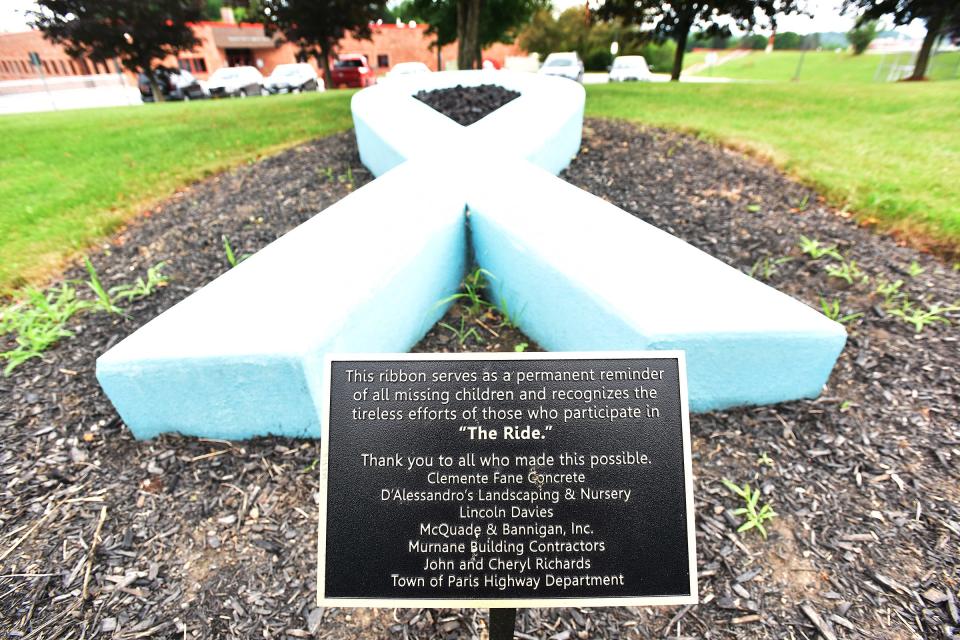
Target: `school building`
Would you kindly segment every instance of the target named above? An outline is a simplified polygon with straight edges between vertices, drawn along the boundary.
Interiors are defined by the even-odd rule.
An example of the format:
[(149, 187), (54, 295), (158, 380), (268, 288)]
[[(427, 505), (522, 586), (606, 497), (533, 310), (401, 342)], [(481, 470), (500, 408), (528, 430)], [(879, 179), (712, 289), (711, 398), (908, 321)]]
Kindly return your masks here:
[[(262, 25), (249, 23), (234, 23), (230, 10), (224, 10), (224, 21), (196, 23), (192, 27), (200, 43), (194, 50), (164, 60), (163, 64), (169, 66), (178, 65), (194, 74), (198, 79), (205, 79), (220, 67), (249, 65), (257, 67), (266, 77), (277, 64), (297, 62), (298, 48), (290, 43), (277, 44), (276, 37), (267, 36)], [(456, 44), (444, 46), (439, 52), (433, 47), (433, 36), (426, 34), (426, 24), (378, 24), (371, 24), (372, 36), (369, 41), (348, 36), (339, 43), (338, 53), (363, 53), (375, 71), (381, 75), (400, 62), (421, 61), (434, 71), (449, 68), (456, 60)], [(44, 75), (48, 78), (86, 77), (109, 74), (114, 75), (120, 72), (115, 62), (97, 63), (85, 58), (70, 58), (62, 47), (46, 40), (38, 30), (16, 33), (0, 33), (0, 81), (36, 79), (39, 71), (31, 65), (31, 53), (38, 55)], [(506, 56), (523, 55), (516, 45), (497, 44), (484, 52), (484, 58), (501, 67)], [(308, 61), (320, 70), (316, 60), (312, 58)]]

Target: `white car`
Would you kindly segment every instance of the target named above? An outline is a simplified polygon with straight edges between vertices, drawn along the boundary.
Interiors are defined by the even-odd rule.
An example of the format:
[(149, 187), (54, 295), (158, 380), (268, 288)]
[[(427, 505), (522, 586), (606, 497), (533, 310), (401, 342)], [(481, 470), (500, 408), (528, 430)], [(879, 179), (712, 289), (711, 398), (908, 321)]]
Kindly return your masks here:
[(264, 91), (264, 80), (262, 74), (253, 66), (239, 66), (237, 67), (223, 67), (215, 71), (210, 77), (207, 84), (211, 97), (221, 97), (234, 96), (243, 97), (261, 95)]
[(608, 81), (613, 82), (636, 81), (651, 81), (652, 76), (644, 57), (639, 55), (628, 55), (626, 56), (617, 56), (614, 60), (609, 73)]
[(584, 66), (576, 52), (555, 52), (548, 55), (543, 64), (539, 70), (540, 74), (564, 77), (582, 83), (584, 71)]
[(306, 91), (323, 91), (323, 87), (314, 68), (308, 63), (279, 64), (264, 82), (265, 89), (272, 94), (287, 93)]
[(387, 75), (389, 77), (426, 73), (430, 73), (431, 71), (427, 65), (421, 62), (403, 62), (395, 65), (391, 68)]

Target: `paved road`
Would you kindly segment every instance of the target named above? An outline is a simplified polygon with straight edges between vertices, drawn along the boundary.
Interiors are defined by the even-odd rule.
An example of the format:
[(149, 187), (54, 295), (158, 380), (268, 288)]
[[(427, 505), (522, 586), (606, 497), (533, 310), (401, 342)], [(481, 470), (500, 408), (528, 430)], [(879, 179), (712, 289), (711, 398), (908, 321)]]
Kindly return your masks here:
[[(729, 83), (734, 81), (730, 78), (709, 76), (693, 76), (682, 73), (680, 81), (686, 83)], [(602, 84), (608, 82), (608, 74), (604, 72), (589, 72), (584, 74), (583, 84)], [(670, 78), (669, 74), (655, 74), (652, 74), (652, 82), (669, 82)]]

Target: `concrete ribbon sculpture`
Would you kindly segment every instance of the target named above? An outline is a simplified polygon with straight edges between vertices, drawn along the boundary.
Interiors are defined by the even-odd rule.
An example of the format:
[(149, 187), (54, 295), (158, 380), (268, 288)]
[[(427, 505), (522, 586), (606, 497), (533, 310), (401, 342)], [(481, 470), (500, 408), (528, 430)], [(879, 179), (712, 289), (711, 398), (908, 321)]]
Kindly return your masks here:
[[(498, 71), (471, 71), (415, 75), (367, 88), (353, 96), (352, 110), (361, 160), (378, 177), (155, 318), (97, 359), (97, 379), (137, 439), (172, 432), (215, 438), (240, 439), (269, 434), (319, 438), (323, 414), (323, 356), (331, 352), (406, 352), (447, 310), (439, 301), (454, 293), (472, 261), (495, 276), (492, 294), (507, 305), (520, 328), (545, 348), (557, 351), (678, 349), (686, 350), (691, 410), (700, 411), (749, 404), (765, 404), (818, 395), (844, 345), (845, 329), (821, 314), (616, 207), (555, 177), (580, 149), (585, 90), (578, 84), (563, 79)], [(413, 97), (418, 90), (494, 83), (521, 93), (519, 97), (469, 127), (463, 127)]]

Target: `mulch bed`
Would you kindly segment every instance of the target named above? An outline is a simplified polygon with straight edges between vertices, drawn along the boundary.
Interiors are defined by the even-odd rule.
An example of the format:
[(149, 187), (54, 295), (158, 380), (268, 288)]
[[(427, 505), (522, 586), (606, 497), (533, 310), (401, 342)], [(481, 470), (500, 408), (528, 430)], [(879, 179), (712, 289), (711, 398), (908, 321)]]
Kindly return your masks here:
[[(960, 359), (956, 326), (936, 324), (920, 333), (888, 313), (869, 287), (825, 277), (822, 265), (797, 251), (800, 233), (839, 245), (872, 278), (902, 279), (908, 296), (953, 301), (960, 298), (960, 272), (868, 231), (824, 205), (816, 194), (758, 162), (680, 134), (593, 119), (586, 123), (583, 150), (563, 177), (818, 308), (820, 296), (840, 299), (845, 310), (863, 312), (824, 394), (817, 400), (692, 415), (700, 605), (676, 608), (521, 609), (516, 636), (525, 639), (696, 637), (721, 638), (943, 638), (956, 636), (960, 518), (960, 428), (957, 423)], [(90, 313), (74, 317), (72, 337), (0, 380), (0, 626), (18, 638), (91, 637), (447, 638), (485, 637), (484, 612), (475, 610), (320, 609), (315, 606), (317, 442), (271, 438), (235, 443), (169, 436), (134, 442), (94, 380), (94, 359), (116, 341), (227, 269), (221, 238), (226, 235), (237, 253), (251, 253), (369, 180), (349, 133), (301, 146), (196, 185), (149, 212), (92, 257), (106, 286), (129, 281), (163, 259), (170, 285), (131, 306), (126, 317)], [(477, 328), (463, 344), (438, 325), (417, 346), (418, 351), (511, 350), (527, 340), (494, 312), (470, 315), (463, 306), (452, 309), (444, 322)], [(769, 538), (736, 533), (735, 500), (720, 478), (756, 484), (779, 515), (771, 524)], [(913, 260), (926, 270), (912, 278), (906, 270)], [(64, 277), (85, 278), (77, 267)]]
[(521, 93), (496, 85), (481, 85), (469, 87), (459, 86), (428, 91), (424, 90), (418, 92), (413, 96), (462, 125), (466, 126), (474, 123), (518, 97)]

